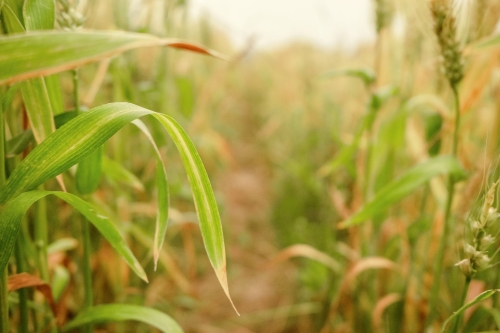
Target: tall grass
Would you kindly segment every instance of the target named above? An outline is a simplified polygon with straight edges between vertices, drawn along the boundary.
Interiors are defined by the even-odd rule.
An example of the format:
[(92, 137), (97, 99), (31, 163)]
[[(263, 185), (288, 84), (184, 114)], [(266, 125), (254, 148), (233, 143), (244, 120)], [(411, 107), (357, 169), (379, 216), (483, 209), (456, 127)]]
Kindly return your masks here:
[[(173, 118), (129, 103), (109, 103), (81, 113), (79, 86), (78, 67), (119, 54), (128, 49), (149, 46), (168, 46), (211, 55), (215, 53), (203, 47), (178, 40), (168, 40), (145, 34), (76, 31), (84, 20), (73, 3), (68, 1), (52, 1), (26, 2), (13, 0), (1, 3), (3, 31), (7, 34), (0, 39), (3, 51), (0, 61), (2, 72), (2, 83), (11, 85), (8, 91), (2, 94), (3, 116), (9, 112), (16, 114), (9, 123), (1, 123), (2, 147), (16, 141), (15, 128), (21, 128), (20, 136), (28, 137), (14, 154), (15, 159), (7, 171), (2, 167), (2, 185), (0, 193), (2, 208), (0, 212), (2, 253), (0, 263), (2, 274), (1, 311), (2, 332), (9, 332), (11, 323), (17, 323), (20, 331), (67, 331), (81, 326), (84, 332), (93, 332), (92, 324), (112, 321), (135, 320), (146, 322), (165, 332), (181, 332), (182, 328), (166, 314), (143, 306), (122, 304), (104, 305), (94, 309), (93, 269), (92, 264), (93, 241), (88, 221), (92, 223), (140, 279), (148, 283), (146, 272), (124, 239), (123, 234), (91, 197), (98, 187), (102, 168), (102, 145), (121, 128), (133, 121), (145, 134), (155, 149), (156, 159), (156, 178), (158, 207), (154, 239), (150, 245), (154, 250), (154, 265), (156, 269), (166, 232), (169, 200), (168, 186), (163, 159), (148, 128), (136, 119), (149, 114), (168, 132), (179, 152), (188, 177), (207, 253), (225, 293), (229, 298), (224, 245), (220, 218), (212, 189), (202, 162), (190, 138)], [(60, 198), (86, 217), (82, 224), (83, 261), (83, 304), (74, 320), (69, 323), (55, 304), (54, 299), (56, 285), (49, 272), (49, 240), (49, 234), (58, 228), (48, 213), (58, 215), (58, 209), (48, 209), (46, 197), (50, 195)], [(7, 290), (13, 291), (28, 287), (43, 287), (46, 302), (50, 305), (51, 314), (43, 307), (33, 309), (33, 319), (28, 322), (26, 302), (30, 300), (24, 292), (19, 293), (19, 307), (12, 306), (12, 316), (9, 315), (9, 297)], [(72, 110), (62, 113), (62, 91), (58, 76), (46, 76), (71, 69), (72, 78)], [(20, 230), (32, 226), (34, 231), (32, 242), (29, 233), (25, 235), (27, 244), (19, 249), (16, 262), (9, 263)], [(55, 176), (62, 191), (48, 191), (40, 186)], [(35, 203), (35, 212), (30, 224), (21, 227), (27, 210)], [(59, 16), (59, 27), (73, 32), (53, 32), (56, 10)], [(37, 264), (29, 268), (30, 275), (24, 272), (23, 256)], [(64, 178), (62, 173), (79, 162), (77, 171)], [(14, 106), (17, 90), (21, 90), (22, 108)], [(30, 245), (36, 250), (35, 258), (28, 250)], [(4, 148), (2, 150), (2, 166), (6, 165)], [(31, 150), (28, 145), (34, 139), (37, 145)], [(21, 115), (25, 110), (29, 128)], [(123, 167), (115, 163), (115, 173)], [(60, 114), (59, 122), (53, 117)], [(24, 158), (17, 158), (21, 152)], [(69, 268), (58, 266), (65, 271)]]

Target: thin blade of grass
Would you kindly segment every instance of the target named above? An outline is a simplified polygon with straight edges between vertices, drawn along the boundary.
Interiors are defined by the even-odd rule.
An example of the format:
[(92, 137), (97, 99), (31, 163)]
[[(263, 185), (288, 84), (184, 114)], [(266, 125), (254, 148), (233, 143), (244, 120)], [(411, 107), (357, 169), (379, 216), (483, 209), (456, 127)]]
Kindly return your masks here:
[(110, 243), (137, 275), (146, 282), (148, 281), (147, 277), (142, 267), (126, 244), (113, 224), (105, 217), (96, 213), (92, 206), (83, 200), (69, 193), (52, 191), (32, 191), (23, 193), (2, 207), (0, 214), (0, 244), (2, 244), (2, 251), (0, 251), (0, 269), (5, 269), (14, 245), (22, 219), (29, 207), (37, 201), (51, 194), (60, 198), (69, 204), (87, 218)]
[(0, 48), (2, 52), (0, 56), (0, 84), (9, 84), (35, 77), (44, 76), (79, 67), (86, 64), (114, 56), (129, 50), (136, 48), (156, 46), (166, 46), (195, 52), (220, 58), (225, 58), (216, 52), (199, 45), (175, 39), (165, 39), (146, 34), (118, 32), (87, 31), (69, 32), (60, 32), (51, 31), (47, 32), (37, 32), (0, 37)]
[(83, 325), (110, 322), (134, 320), (148, 324), (156, 328), (165, 333), (183, 333), (182, 328), (169, 316), (155, 309), (141, 306), (124, 304), (109, 304), (105, 305), (99, 305), (80, 311), (76, 318), (65, 326), (63, 328), (62, 332), (67, 332)]
[(286, 248), (276, 255), (272, 260), (270, 264), (275, 265), (288, 259), (294, 257), (303, 257), (311, 259), (323, 264), (327, 267), (331, 269), (336, 273), (341, 273), (342, 268), (339, 262), (325, 253), (318, 250), (309, 245), (305, 244), (296, 244)]
[(184, 130), (169, 116), (162, 114), (154, 114), (154, 117), (158, 119), (164, 126), (173, 140), (178, 149), (184, 164), (192, 190), (194, 200), (206, 251), (220, 283), (232, 305), (236, 312), (237, 311), (230, 297), (227, 278), (226, 265), (226, 260), (222, 227), (217, 205), (213, 191), (207, 174), (200, 157), (195, 147)]
[(496, 293), (500, 291), (500, 289), (492, 289), (494, 290), (489, 290), (485, 291), (479, 295), (469, 302), (464, 305), (455, 312), (449, 317), (446, 320), (443, 324), (440, 333), (444, 333), (449, 322), (469, 308), (474, 305), (479, 303), (495, 294)]
[(451, 156), (437, 156), (417, 165), (395, 180), (389, 183), (374, 195), (373, 199), (367, 203), (351, 217), (339, 224), (339, 228), (347, 228), (361, 223), (382, 212), (396, 202), (402, 199), (413, 192), (420, 186), (424, 184), (434, 177), (441, 174), (450, 174), (457, 178), (465, 177), (465, 172), (457, 160)]
[(145, 135), (150, 142), (154, 149), (157, 160), (156, 173), (156, 181), (158, 192), (157, 216), (155, 230), (153, 246), (154, 268), (156, 270), (161, 248), (163, 244), (168, 224), (169, 202), (169, 193), (167, 176), (160, 152), (149, 130), (143, 122), (139, 120), (136, 120), (132, 123), (139, 128)]

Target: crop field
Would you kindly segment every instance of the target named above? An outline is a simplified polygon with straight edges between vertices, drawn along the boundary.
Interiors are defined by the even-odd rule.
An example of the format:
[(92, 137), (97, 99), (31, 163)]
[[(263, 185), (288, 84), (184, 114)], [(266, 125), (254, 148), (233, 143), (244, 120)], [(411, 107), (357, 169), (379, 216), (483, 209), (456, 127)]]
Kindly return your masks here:
[(250, 39), (245, 47), (235, 48), (227, 35), (206, 18), (191, 18), (189, 1), (0, 0), (0, 169), (0, 333), (118, 332), (217, 333), (472, 332), (500, 332), (500, 93), (500, 3), (496, 0), (373, 0), (375, 42), (352, 50), (326, 49), (304, 41), (258, 50)]

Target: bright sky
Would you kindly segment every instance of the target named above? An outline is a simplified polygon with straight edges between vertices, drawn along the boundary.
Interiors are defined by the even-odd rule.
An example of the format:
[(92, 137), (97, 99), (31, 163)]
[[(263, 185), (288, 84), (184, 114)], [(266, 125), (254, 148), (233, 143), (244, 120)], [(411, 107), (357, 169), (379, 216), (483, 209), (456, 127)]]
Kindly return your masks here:
[(190, 0), (190, 11), (195, 17), (200, 15), (207, 14), (212, 18), (212, 22), (220, 29), (226, 32), (237, 46), (243, 46), (253, 34), (256, 38), (256, 47), (265, 48), (295, 40), (308, 40), (316, 44), (330, 48), (339, 47), (353, 48), (363, 42), (373, 41), (375, 37), (372, 0)]

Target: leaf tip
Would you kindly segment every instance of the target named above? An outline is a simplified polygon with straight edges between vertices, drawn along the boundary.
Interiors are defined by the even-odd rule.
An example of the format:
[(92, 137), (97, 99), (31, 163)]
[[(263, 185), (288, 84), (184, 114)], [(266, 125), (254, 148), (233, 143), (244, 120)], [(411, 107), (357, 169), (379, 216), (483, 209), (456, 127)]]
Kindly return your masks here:
[(226, 267), (224, 264), (223, 266), (216, 268), (215, 269), (216, 274), (219, 281), (234, 310), (237, 314), (239, 316), (241, 316), (233, 302), (233, 301), (230, 295), (228, 286), (227, 275)]

